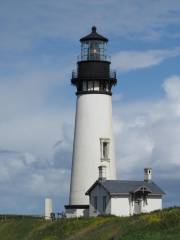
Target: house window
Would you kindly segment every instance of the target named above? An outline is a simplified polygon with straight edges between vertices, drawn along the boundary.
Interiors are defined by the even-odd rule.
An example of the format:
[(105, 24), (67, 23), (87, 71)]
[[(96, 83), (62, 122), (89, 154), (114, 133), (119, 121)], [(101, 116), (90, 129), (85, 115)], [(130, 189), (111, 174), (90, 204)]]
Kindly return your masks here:
[(101, 160), (104, 161), (109, 161), (109, 150), (110, 140), (106, 138), (101, 138), (100, 140), (101, 154)]
[(97, 209), (97, 196), (94, 196), (94, 210), (96, 213)]
[(107, 203), (106, 196), (103, 196), (103, 212), (107, 211), (106, 210), (106, 207)]

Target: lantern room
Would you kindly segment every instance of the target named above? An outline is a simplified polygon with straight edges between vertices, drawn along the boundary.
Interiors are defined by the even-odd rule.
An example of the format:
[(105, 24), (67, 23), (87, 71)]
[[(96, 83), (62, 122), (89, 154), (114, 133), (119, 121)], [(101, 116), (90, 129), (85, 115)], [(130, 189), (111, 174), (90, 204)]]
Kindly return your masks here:
[(108, 39), (97, 33), (95, 25), (92, 28), (92, 32), (86, 36), (80, 39), (81, 45), (81, 54), (78, 58), (77, 69), (72, 72), (72, 76), (71, 83), (76, 86), (77, 90), (76, 94), (106, 94), (110, 95), (112, 94), (111, 90), (112, 86), (116, 84), (117, 81), (116, 76), (116, 72), (110, 70), (110, 59), (107, 55), (107, 45)]
[(106, 54), (107, 46), (108, 39), (100, 35), (96, 32), (96, 28), (94, 25), (92, 28), (92, 32), (88, 35), (80, 39), (81, 45), (81, 60), (86, 61), (90, 60), (89, 61), (93, 60), (94, 61), (98, 60), (103, 61), (108, 60), (108, 58)]

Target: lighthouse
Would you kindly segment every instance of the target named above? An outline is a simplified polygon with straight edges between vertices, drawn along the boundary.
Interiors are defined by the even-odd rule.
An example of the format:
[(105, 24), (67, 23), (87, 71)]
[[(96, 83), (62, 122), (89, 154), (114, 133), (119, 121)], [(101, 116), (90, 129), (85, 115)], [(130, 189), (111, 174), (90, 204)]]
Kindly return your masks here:
[(77, 62), (77, 69), (72, 72), (71, 84), (75, 86), (77, 99), (76, 104), (76, 110), (74, 136), (71, 176), (69, 204), (65, 206), (67, 217), (77, 217), (86, 215), (89, 207), (89, 198), (85, 194), (91, 185), (98, 179), (99, 173), (98, 167), (104, 166), (106, 179), (116, 180), (115, 152), (114, 145), (112, 123), (112, 87), (117, 84), (116, 72), (110, 70), (111, 61), (107, 54), (107, 47), (108, 39), (98, 33), (94, 25), (90, 34), (80, 39), (81, 47), (81, 52)]

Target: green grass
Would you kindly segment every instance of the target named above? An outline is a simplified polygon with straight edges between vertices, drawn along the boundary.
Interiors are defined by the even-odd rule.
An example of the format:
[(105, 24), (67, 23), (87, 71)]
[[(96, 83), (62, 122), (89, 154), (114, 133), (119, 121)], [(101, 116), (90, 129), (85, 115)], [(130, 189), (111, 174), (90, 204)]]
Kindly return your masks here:
[(111, 216), (92, 218), (64, 219), (53, 222), (45, 221), (40, 218), (14, 216), (10, 216), (5, 220), (0, 220), (0, 240), (62, 240), (60, 239), (69, 240), (122, 240), (180, 240), (180, 208), (176, 207), (158, 211), (148, 214), (137, 215), (130, 217), (119, 217)]

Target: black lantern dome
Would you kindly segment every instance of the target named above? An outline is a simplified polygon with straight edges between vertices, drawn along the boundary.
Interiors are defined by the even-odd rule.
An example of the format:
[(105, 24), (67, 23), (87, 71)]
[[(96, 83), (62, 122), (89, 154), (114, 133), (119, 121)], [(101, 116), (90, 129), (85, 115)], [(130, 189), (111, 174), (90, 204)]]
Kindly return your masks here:
[(112, 95), (111, 91), (112, 85), (115, 85), (117, 81), (115, 71), (110, 71), (110, 58), (106, 55), (108, 39), (101, 35), (97, 33), (95, 25), (92, 28), (92, 32), (86, 36), (80, 39), (81, 45), (81, 54), (78, 58), (77, 67), (77, 71), (73, 71), (71, 83), (77, 86), (77, 94), (91, 94), (96, 93), (107, 94)]
[(106, 42), (108, 42), (108, 39), (104, 37), (96, 32), (96, 28), (94, 25), (92, 28), (92, 32), (86, 36), (80, 39), (80, 43), (81, 42), (92, 40), (98, 40)]

